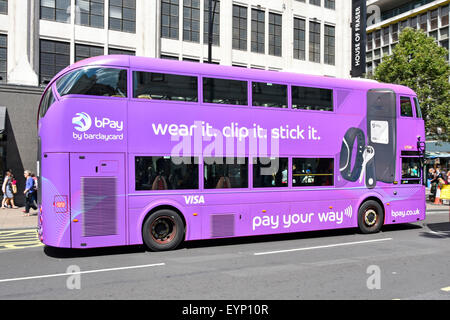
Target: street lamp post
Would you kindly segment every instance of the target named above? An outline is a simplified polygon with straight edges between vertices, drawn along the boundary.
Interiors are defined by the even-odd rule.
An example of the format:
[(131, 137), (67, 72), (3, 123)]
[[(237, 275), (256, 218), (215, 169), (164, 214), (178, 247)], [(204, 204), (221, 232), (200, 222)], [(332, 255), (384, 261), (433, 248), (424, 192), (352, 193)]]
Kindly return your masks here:
[(213, 27), (215, 12), (217, 1), (214, 1), (214, 9), (212, 5), (213, 0), (209, 0), (209, 11), (208, 38), (208, 63), (212, 64), (212, 54), (213, 34)]

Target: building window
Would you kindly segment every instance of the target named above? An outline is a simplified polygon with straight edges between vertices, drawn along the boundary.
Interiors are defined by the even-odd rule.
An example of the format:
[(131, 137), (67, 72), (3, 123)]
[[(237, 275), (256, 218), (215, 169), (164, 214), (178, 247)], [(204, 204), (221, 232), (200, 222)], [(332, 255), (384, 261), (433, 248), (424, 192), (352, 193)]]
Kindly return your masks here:
[(248, 158), (216, 158), (206, 157), (204, 160), (204, 189), (244, 188), (248, 188)]
[(4, 35), (0, 34), (0, 83), (6, 83), (7, 81), (7, 35)]
[(98, 56), (104, 55), (104, 48), (102, 47), (92, 46), (77, 44), (75, 46), (75, 62), (88, 58)]
[(410, 22), (409, 26), (414, 29), (418, 29), (417, 28), (418, 17), (416, 16), (414, 17), (412, 17), (409, 22)]
[(381, 45), (381, 30), (376, 30), (375, 33), (374, 37), (375, 43), (375, 48), (379, 48)]
[(248, 8), (236, 5), (233, 5), (233, 34), (232, 39), (233, 45), (233, 49), (242, 50), (247, 50), (247, 9)]
[(108, 49), (108, 54), (111, 55), (128, 55), (135, 56), (135, 51), (119, 49), (111, 48)]
[(251, 30), (251, 51), (258, 53), (265, 53), (265, 12), (262, 10), (252, 9)]
[(40, 40), (40, 68), (39, 72), (40, 84), (45, 84), (49, 83), (54, 76), (60, 71), (66, 67), (70, 64), (70, 43), (60, 42), (45, 40)]
[(313, 186), (334, 186), (334, 158), (294, 158), (292, 162), (293, 167), (292, 170), (292, 183), (294, 187)]
[(309, 34), (309, 59), (311, 62), (315, 62), (320, 63), (320, 48), (321, 44), (320, 37), (320, 23), (310, 21), (309, 26), (310, 29)]
[(104, 0), (76, 0), (76, 5), (77, 11), (79, 10), (76, 15), (76, 24), (80, 25), (93, 27), (100, 28), (104, 28)]
[(0, 14), (8, 14), (8, 1), (6, 0), (0, 0)]
[(449, 5), (448, 5), (441, 7), (441, 27), (449, 25)]
[(306, 49), (305, 44), (306, 28), (305, 21), (304, 19), (294, 18), (294, 58), (296, 59), (305, 60), (306, 58)]
[(369, 33), (368, 35), (367, 33), (367, 51), (371, 51), (373, 48), (373, 33)]
[[(220, 0), (213, 0), (212, 2), (213, 14), (213, 24), (212, 41), (213, 45), (220, 45)], [(208, 45), (209, 35), (209, 1), (207, 0), (204, 3), (205, 7), (204, 12), (204, 43)]]
[(282, 18), (281, 14), (269, 13), (269, 54), (271, 55), (278, 56), (282, 56)]
[[(70, 0), (40, 0), (40, 19), (68, 23), (70, 22)], [(1, 8), (1, 3), (0, 6)]]
[(325, 45), (324, 60), (325, 64), (334, 65), (335, 65), (335, 28), (336, 27), (332, 26), (325, 25), (324, 39)]
[(427, 13), (420, 15), (419, 20), (420, 28), (426, 32), (427, 30), (428, 25), (427, 20)]
[(172, 60), (179, 60), (178, 56), (174, 56), (161, 54), (160, 57), (161, 59)]
[(136, 0), (110, 0), (109, 5), (109, 29), (112, 30), (134, 33), (136, 32)]
[(135, 157), (135, 186), (136, 190), (174, 190), (199, 189), (199, 182), (198, 157), (182, 157), (160, 156), (150, 156), (148, 157)]
[(200, 32), (200, 0), (184, 0), (183, 5), (183, 40), (186, 41), (199, 42), (200, 40), (199, 36)]
[(161, 38), (179, 39), (179, 0), (162, 0), (161, 7)]
[(253, 187), (257, 188), (288, 187), (288, 158), (253, 158)]
[(335, 0), (325, 0), (324, 4), (325, 8), (326, 8), (330, 9), (335, 10)]
[(320, 6), (321, 6), (321, 0), (310, 0), (309, 3), (313, 5)]
[(388, 45), (389, 43), (389, 27), (389, 26), (382, 29), (383, 37), (383, 43), (384, 45)]
[(408, 28), (408, 20), (404, 20), (400, 22), (400, 32), (404, 30), (407, 26)]
[(393, 25), (392, 26), (392, 42), (397, 42), (398, 40), (398, 34), (399, 24), (397, 23)]
[(438, 9), (437, 9), (430, 11), (430, 24), (431, 30), (437, 29), (438, 27)]

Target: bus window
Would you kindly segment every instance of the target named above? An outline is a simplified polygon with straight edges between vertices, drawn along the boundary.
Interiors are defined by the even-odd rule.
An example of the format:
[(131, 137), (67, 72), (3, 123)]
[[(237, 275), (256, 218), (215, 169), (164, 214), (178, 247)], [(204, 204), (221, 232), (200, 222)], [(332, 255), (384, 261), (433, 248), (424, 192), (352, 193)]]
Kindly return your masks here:
[(204, 158), (204, 189), (240, 188), (248, 188), (248, 158)]
[(193, 102), (198, 102), (198, 77), (180, 75), (145, 72), (133, 72), (134, 81), (133, 96), (135, 98), (143, 99), (166, 100)]
[(42, 102), (39, 111), (39, 119), (43, 118), (52, 104), (55, 102), (55, 99), (51, 88), (49, 88), (45, 94), (42, 100)]
[(127, 70), (121, 69), (94, 67), (75, 70), (64, 76), (56, 82), (57, 90), (61, 96), (73, 94), (114, 97), (127, 97)]
[(333, 90), (329, 89), (314, 88), (308, 87), (302, 87), (292, 86), (292, 108), (295, 109), (310, 110), (329, 111), (333, 111)]
[(417, 97), (415, 97), (414, 100), (415, 107), (416, 113), (416, 117), (418, 118), (422, 118), (422, 115), (420, 105)]
[(287, 108), (287, 86), (278, 84), (267, 83), (253, 82), (252, 85), (252, 105), (255, 106), (271, 107), (278, 108)]
[(246, 81), (230, 80), (225, 79), (209, 78), (203, 78), (203, 102), (208, 103), (222, 104), (239, 105), (248, 105), (248, 96), (247, 94), (248, 90)]
[(193, 189), (198, 189), (198, 181), (199, 177), (198, 164), (198, 158), (194, 157), (181, 157), (159, 156), (150, 156), (146, 157), (135, 157), (135, 184), (136, 190), (170, 190)]
[(421, 167), (419, 158), (415, 158), (409, 157), (411, 158), (402, 158), (402, 178), (401, 183), (404, 184), (420, 184), (421, 182), (421, 174), (420, 169)]
[(413, 117), (413, 114), (411, 101), (409, 97), (402, 97), (404, 96), (400, 97), (401, 115), (401, 116), (406, 117)]
[(257, 188), (280, 187), (288, 187), (288, 158), (253, 158), (253, 187)]
[(306, 186), (334, 186), (334, 159), (330, 158), (293, 158), (293, 187)]

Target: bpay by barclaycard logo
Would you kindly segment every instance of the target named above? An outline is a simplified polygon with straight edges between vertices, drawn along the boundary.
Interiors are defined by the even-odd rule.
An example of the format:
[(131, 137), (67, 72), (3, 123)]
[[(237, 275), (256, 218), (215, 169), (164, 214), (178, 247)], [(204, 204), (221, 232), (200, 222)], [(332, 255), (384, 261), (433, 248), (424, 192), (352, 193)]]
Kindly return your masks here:
[(77, 131), (81, 132), (85, 132), (89, 130), (93, 124), (98, 128), (101, 129), (107, 128), (111, 129), (115, 129), (117, 131), (123, 131), (124, 126), (123, 125), (123, 121), (116, 121), (105, 117), (103, 118), (99, 118), (95, 117), (93, 122), (93, 120), (86, 112), (76, 113), (76, 116), (72, 118), (72, 124), (74, 124)]
[(84, 132), (90, 129), (92, 122), (91, 118), (87, 113), (83, 112), (79, 113), (77, 113), (75, 117), (72, 118), (72, 124), (73, 124), (76, 126), (74, 127), (77, 131)]

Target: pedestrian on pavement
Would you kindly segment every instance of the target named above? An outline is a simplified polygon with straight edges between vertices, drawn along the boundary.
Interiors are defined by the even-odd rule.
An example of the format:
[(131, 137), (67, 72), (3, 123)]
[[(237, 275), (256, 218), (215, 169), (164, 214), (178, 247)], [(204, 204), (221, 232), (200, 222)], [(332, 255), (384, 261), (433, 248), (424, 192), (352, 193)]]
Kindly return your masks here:
[(13, 185), (15, 185), (15, 180), (11, 170), (7, 170), (5, 174), (5, 178), (2, 187), (3, 196), (2, 205), (2, 209), (3, 209), (10, 207), (15, 209), (19, 208), (14, 204), (14, 198)]
[(24, 192), (26, 198), (26, 202), (25, 211), (24, 209), (25, 216), (30, 216), (29, 212), (30, 208), (32, 208), (37, 211), (37, 207), (34, 203), (33, 201), (34, 197), (34, 194), (36, 191), (33, 177), (31, 175), (31, 171), (27, 170), (25, 170), (24, 175), (26, 179), (26, 186)]

